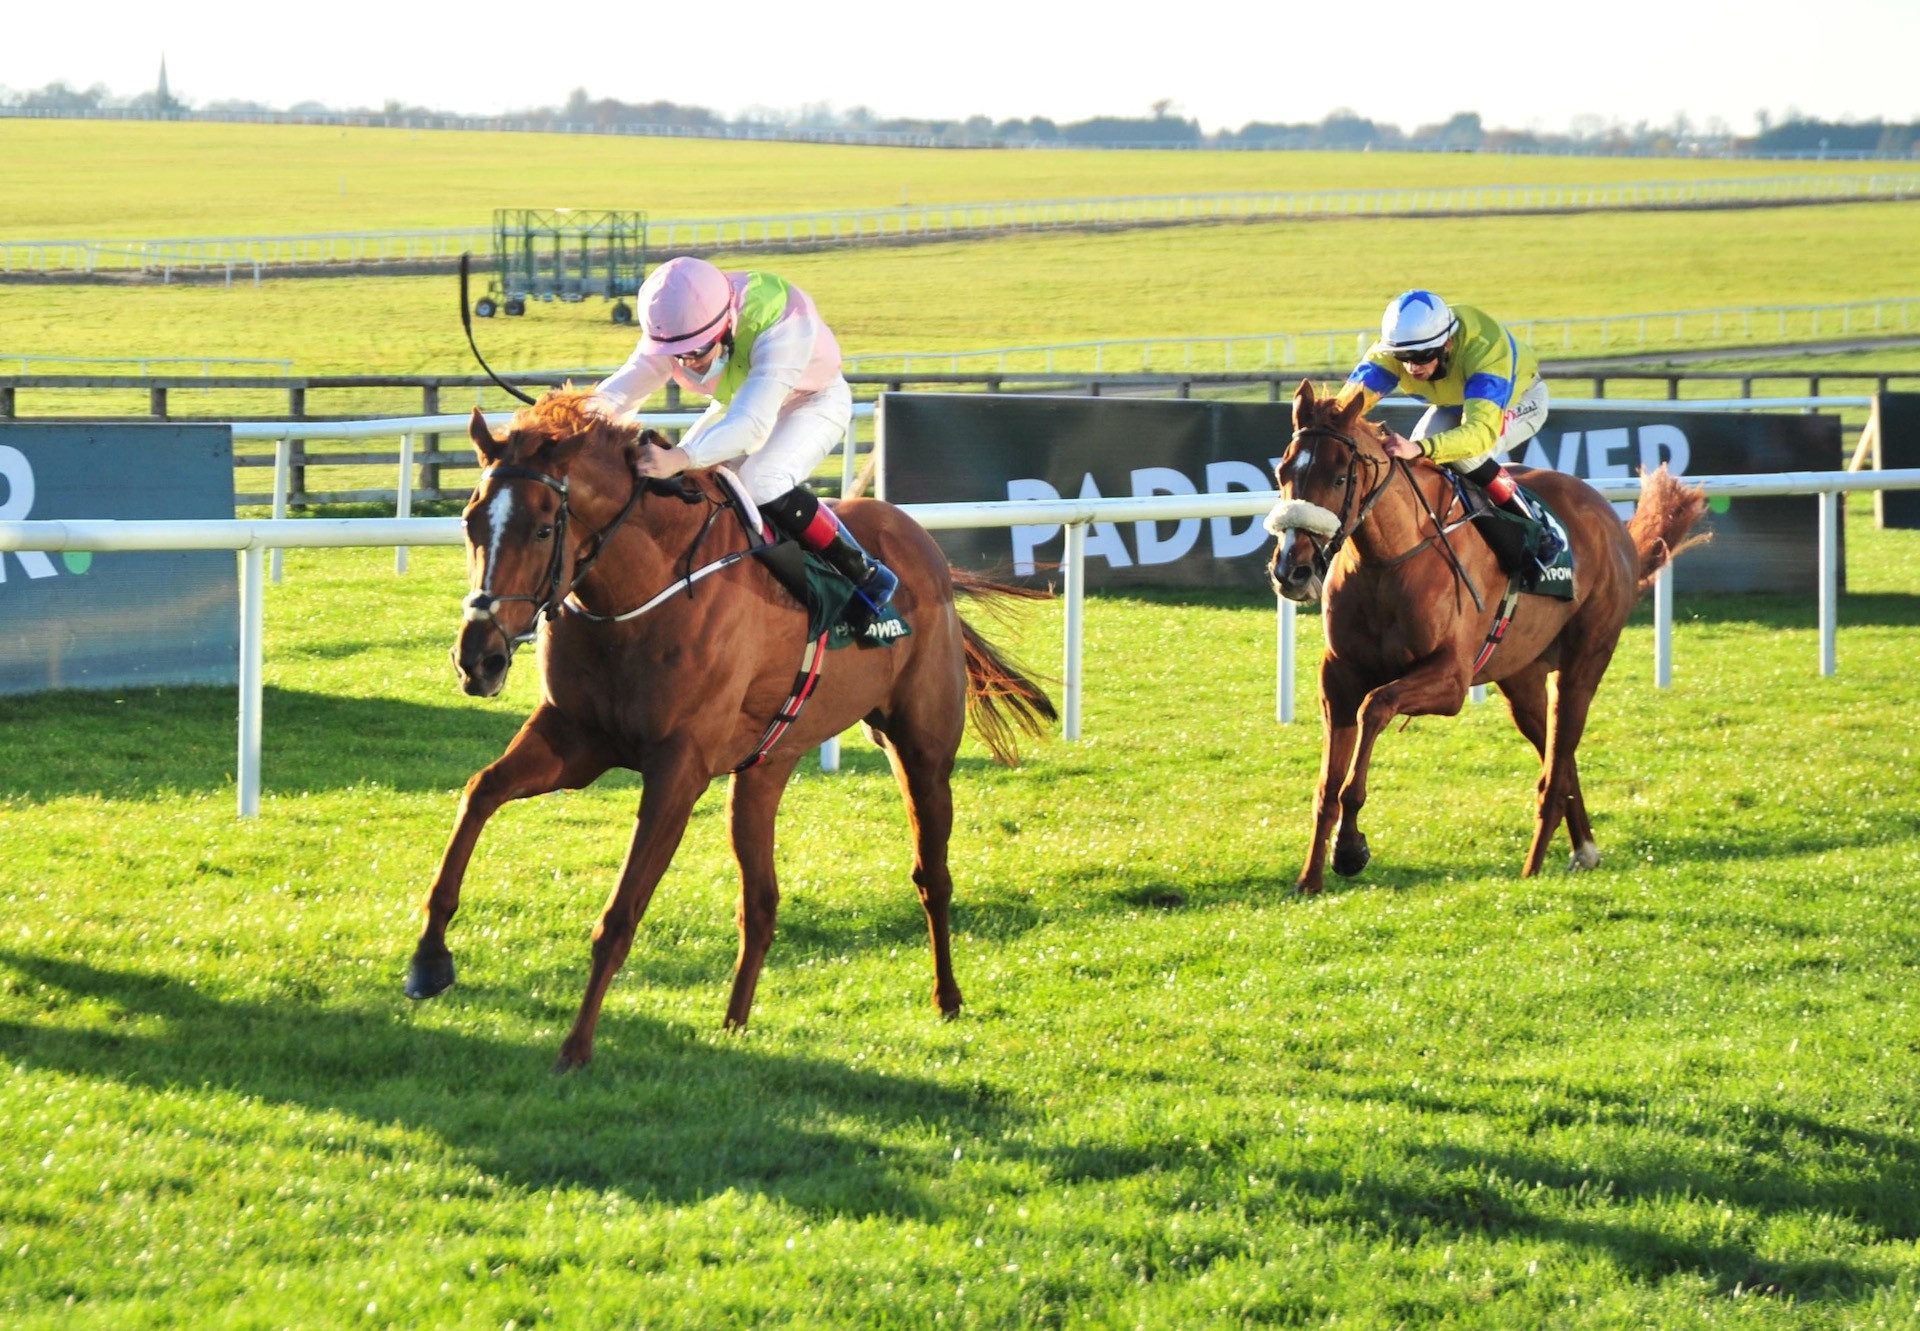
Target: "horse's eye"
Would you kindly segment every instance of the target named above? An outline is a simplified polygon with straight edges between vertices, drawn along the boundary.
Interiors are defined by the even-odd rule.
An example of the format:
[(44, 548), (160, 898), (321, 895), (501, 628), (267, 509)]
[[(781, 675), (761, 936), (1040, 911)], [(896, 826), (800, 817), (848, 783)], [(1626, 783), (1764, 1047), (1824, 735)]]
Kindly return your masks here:
[(553, 531), (552, 526), (543, 524), (535, 531), (535, 540), (544, 541), (551, 538)]

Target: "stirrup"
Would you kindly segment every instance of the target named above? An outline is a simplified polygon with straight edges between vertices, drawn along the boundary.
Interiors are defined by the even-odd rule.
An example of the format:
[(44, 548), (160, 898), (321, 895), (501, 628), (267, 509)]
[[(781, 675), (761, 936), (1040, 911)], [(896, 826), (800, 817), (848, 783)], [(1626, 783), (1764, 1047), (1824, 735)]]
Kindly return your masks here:
[(883, 563), (869, 557), (869, 571), (866, 576), (853, 584), (856, 595), (876, 618), (884, 613), (899, 585), (897, 576)]

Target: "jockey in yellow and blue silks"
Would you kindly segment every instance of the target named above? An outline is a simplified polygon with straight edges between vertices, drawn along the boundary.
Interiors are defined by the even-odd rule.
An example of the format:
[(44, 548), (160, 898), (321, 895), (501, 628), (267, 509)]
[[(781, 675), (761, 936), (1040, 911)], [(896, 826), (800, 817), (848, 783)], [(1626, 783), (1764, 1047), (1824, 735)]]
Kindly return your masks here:
[[(1482, 487), (1495, 504), (1532, 525), (1536, 520), (1498, 456), (1536, 435), (1548, 415), (1548, 394), (1533, 351), (1496, 320), (1477, 308), (1449, 305), (1433, 292), (1416, 289), (1397, 295), (1383, 313), (1380, 337), (1351, 373), (1337, 400), (1342, 406), (1359, 397), (1364, 412), (1390, 392), (1408, 393), (1432, 403), (1409, 437), (1390, 432), (1387, 451), (1404, 461), (1422, 457), (1449, 467)], [(1542, 524), (1541, 563), (1550, 563), (1556, 552), (1551, 524)]]

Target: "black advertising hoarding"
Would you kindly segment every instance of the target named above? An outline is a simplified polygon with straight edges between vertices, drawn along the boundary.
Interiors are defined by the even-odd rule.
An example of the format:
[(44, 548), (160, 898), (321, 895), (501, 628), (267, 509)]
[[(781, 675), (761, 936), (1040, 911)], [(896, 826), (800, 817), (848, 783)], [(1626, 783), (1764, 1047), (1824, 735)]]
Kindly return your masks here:
[[(1273, 467), (1291, 435), (1290, 404), (944, 394), (890, 394), (885, 397), (878, 493), (897, 504), (1272, 490)], [(1667, 412), (1652, 402), (1631, 411), (1554, 411), (1541, 434), (1508, 456), (1510, 462), (1553, 467), (1599, 481), (1629, 478), (1665, 460), (1677, 476), (1832, 470), (1840, 464), (1840, 426), (1834, 417)], [(1087, 533), (1089, 587), (1267, 587), (1264, 566), (1272, 545), (1256, 518), (1092, 524)], [(1709, 520), (1715, 541), (1689, 553), (1679, 577), (1688, 591), (1817, 591), (1817, 499), (1808, 497), (1716, 499)], [(1057, 525), (936, 532), (954, 564), (1034, 576), (1062, 560), (1065, 542)], [(1418, 408), (1383, 408), (1377, 416), (1405, 432), (1418, 417)]]
[[(1920, 468), (1920, 393), (1881, 393), (1876, 396), (1874, 412), (1879, 434), (1873, 462), (1877, 469), (1888, 470)], [(1920, 491), (1875, 491), (1876, 524), (1883, 528), (1920, 529)]]
[[(235, 684), (238, 675), (237, 565), (232, 552), (0, 552), (0, 695), (63, 688), (93, 689), (162, 684)], [(35, 424), (0, 426), (0, 520), (105, 519), (230, 519), (235, 515), (231, 432), (226, 426), (154, 424)]]

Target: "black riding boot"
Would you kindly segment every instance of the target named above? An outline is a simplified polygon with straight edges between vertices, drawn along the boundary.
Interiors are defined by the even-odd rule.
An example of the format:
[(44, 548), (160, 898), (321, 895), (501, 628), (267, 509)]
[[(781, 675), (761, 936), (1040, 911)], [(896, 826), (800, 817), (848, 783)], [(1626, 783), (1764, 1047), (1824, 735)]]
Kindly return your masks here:
[(819, 555), (853, 585), (856, 595), (849, 607), (848, 627), (858, 634), (883, 613), (899, 583), (897, 577), (887, 566), (871, 558), (833, 512), (820, 503), (810, 490), (800, 485), (760, 507), (770, 520), (807, 550)]
[(1496, 510), (1520, 520), (1518, 523), (1490, 513), (1477, 520), (1482, 534), (1494, 551), (1503, 570), (1510, 575), (1537, 571), (1531, 552), (1534, 530), (1541, 526), (1502, 464), (1490, 458), (1470, 472), (1461, 473), (1469, 480), (1481, 487)]

